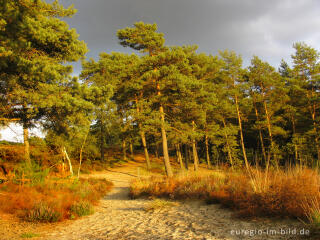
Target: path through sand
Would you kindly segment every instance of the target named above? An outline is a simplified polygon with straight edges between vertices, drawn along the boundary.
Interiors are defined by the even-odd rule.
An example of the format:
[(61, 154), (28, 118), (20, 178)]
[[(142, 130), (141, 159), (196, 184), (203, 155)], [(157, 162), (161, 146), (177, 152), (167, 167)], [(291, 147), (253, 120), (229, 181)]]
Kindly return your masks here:
[[(130, 181), (137, 176), (137, 165), (131, 165), (95, 174), (94, 173), (93, 177), (104, 178), (113, 182), (114, 186), (113, 190), (104, 198), (96, 209), (95, 214), (73, 221), (68, 221), (57, 226), (53, 231), (43, 235), (41, 239), (56, 240), (134, 240), (162, 240), (177, 239), (181, 240), (188, 239), (192, 240), (201, 239), (213, 240), (230, 239), (298, 239), (296, 235), (289, 234), (281, 235), (281, 228), (286, 231), (304, 228), (301, 224), (293, 221), (267, 220), (241, 220), (232, 217), (232, 212), (222, 208), (218, 205), (206, 205), (201, 201), (183, 202), (177, 206), (162, 210), (157, 210), (153, 212), (143, 210), (150, 200), (142, 199), (131, 200), (128, 196)], [(232, 234), (233, 230), (247, 230), (256, 231), (261, 230), (265, 233), (258, 232), (252, 237), (248, 236), (249, 232), (244, 232), (240, 235)], [(277, 231), (277, 234), (270, 234), (271, 229)], [(269, 235), (265, 234), (269, 230)]]

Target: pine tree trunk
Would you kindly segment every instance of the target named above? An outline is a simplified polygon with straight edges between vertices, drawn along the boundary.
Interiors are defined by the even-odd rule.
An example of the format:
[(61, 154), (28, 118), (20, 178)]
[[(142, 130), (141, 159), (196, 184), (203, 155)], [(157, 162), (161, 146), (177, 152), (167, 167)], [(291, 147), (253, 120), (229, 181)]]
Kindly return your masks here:
[(184, 145), (185, 155), (185, 166), (188, 171), (188, 164), (189, 158), (188, 149), (188, 145), (186, 144)]
[(160, 106), (159, 111), (160, 111), (161, 119), (161, 130), (163, 146), (164, 164), (165, 165), (166, 173), (168, 177), (172, 177), (173, 175), (173, 173), (171, 167), (168, 151), (167, 140), (166, 132), (165, 128), (165, 124), (164, 111), (162, 106)]
[(184, 169), (184, 167), (181, 153), (180, 148), (180, 144), (176, 144), (176, 147), (177, 159), (180, 165), (180, 168), (183, 169)]
[(209, 146), (208, 139), (207, 130), (206, 128), (205, 141), (206, 151), (206, 155), (207, 165), (209, 169), (211, 168), (211, 164), (209, 152)]
[(87, 138), (89, 134), (90, 129), (90, 125), (88, 129), (88, 130), (82, 144), (80, 149), (79, 160), (78, 174), (77, 176), (78, 180), (80, 176), (80, 172), (82, 164), (82, 156), (84, 147), (86, 143)]
[(105, 161), (104, 156), (104, 136), (103, 125), (101, 121), (100, 132), (101, 130), (100, 135), (101, 133), (100, 140), (100, 158), (101, 162), (104, 162)]
[[(260, 141), (263, 155), (264, 161), (267, 166), (267, 157), (264, 144), (263, 137), (262, 133), (261, 128), (262, 127), (258, 126), (259, 136)], [(257, 102), (253, 101), (255, 110), (255, 113), (257, 121), (261, 121), (260, 120), (257, 107), (256, 108), (256, 103)]]
[[(163, 106), (160, 104), (159, 110), (161, 119), (161, 130), (163, 146), (164, 164), (165, 166), (167, 177), (172, 177), (173, 175), (173, 173), (171, 167), (168, 151), (167, 140), (166, 132), (165, 127), (165, 118)], [(160, 89), (160, 85), (161, 84), (157, 83), (157, 93), (159, 97), (161, 94)]]
[(134, 159), (133, 148), (133, 144), (131, 139), (130, 142), (130, 153), (131, 159)]
[(313, 104), (312, 109), (312, 114), (311, 112), (313, 122), (313, 126), (315, 134), (316, 134), (315, 139), (316, 146), (317, 152), (317, 166), (319, 166), (320, 162), (320, 153), (319, 138), (319, 134), (317, 132), (316, 114), (316, 108), (315, 104)]
[[(233, 168), (233, 159), (231, 149), (229, 143), (227, 134), (225, 133), (226, 144), (227, 146), (228, 155), (231, 166), (232, 170)], [(226, 127), (226, 123), (224, 118), (222, 118), (223, 123), (224, 127), (225, 129)]]
[(124, 140), (123, 139), (122, 144), (123, 158), (125, 162), (127, 160), (126, 151), (126, 141)]
[(24, 145), (25, 161), (29, 164), (31, 164), (30, 153), (29, 135), (29, 133), (28, 128), (25, 123), (24, 125), (23, 123), (23, 129)]
[[(142, 143), (144, 150), (145, 157), (147, 168), (148, 171), (151, 167), (148, 151), (146, 141), (145, 133), (142, 129), (142, 126), (140, 122), (138, 122), (138, 126), (141, 138)], [(140, 109), (138, 105), (138, 99), (137, 96), (135, 100), (136, 102), (136, 110), (138, 114), (140, 113)]]
[[(140, 133), (142, 143), (144, 150), (145, 157), (147, 166), (148, 171), (151, 167), (151, 166), (149, 158), (148, 150), (147, 148), (145, 135), (144, 131), (141, 130)], [(141, 129), (141, 124), (139, 124), (139, 128)]]
[(238, 97), (236, 96), (235, 95), (236, 108), (237, 112), (238, 122), (240, 133), (240, 137), (242, 149), (243, 155), (245, 162), (246, 167), (249, 172), (250, 172), (250, 168), (247, 157), (246, 152), (245, 146), (244, 143), (244, 139), (243, 135), (242, 124), (240, 112), (238, 101)]
[[(267, 106), (265, 101), (264, 100), (264, 105), (267, 121), (267, 125), (270, 141), (271, 146), (276, 167), (278, 169), (279, 165), (278, 167), (278, 162), (274, 147), (273, 137), (271, 127), (270, 117), (269, 115)], [(269, 159), (270, 161), (270, 158)]]
[[(295, 159), (295, 165), (299, 160), (298, 151), (298, 147), (296, 143), (294, 143)], [(293, 116), (291, 117), (292, 125), (293, 134), (295, 137), (296, 133), (295, 120)]]
[(159, 154), (158, 145), (157, 143), (155, 146), (155, 155), (157, 159), (159, 158)]
[[(196, 140), (194, 139), (192, 139), (192, 148), (193, 154), (194, 166), (194, 170), (197, 171), (198, 171), (199, 165), (198, 154), (197, 156)], [(195, 123), (196, 122), (192, 121), (192, 131), (195, 132)]]

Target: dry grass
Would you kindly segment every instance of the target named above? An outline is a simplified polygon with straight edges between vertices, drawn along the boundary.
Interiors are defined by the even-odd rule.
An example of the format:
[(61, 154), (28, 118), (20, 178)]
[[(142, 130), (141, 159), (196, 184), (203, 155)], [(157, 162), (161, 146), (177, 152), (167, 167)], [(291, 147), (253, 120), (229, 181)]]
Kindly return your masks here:
[(277, 216), (298, 218), (305, 219), (320, 219), (320, 195), (319, 191), (320, 183), (320, 177), (316, 171), (309, 169), (300, 169), (296, 168), (285, 171), (272, 172), (267, 175), (264, 171), (258, 170), (252, 170), (253, 179), (248, 177), (245, 172), (235, 172), (229, 171), (221, 172), (214, 171), (210, 173), (202, 174), (189, 174), (179, 175), (173, 178), (154, 177), (136, 180), (132, 183), (130, 193), (132, 197), (148, 196), (163, 197), (174, 199), (203, 199), (210, 203), (220, 203), (225, 206), (230, 208), (236, 210), (239, 215), (244, 217), (257, 216)]
[(154, 199), (147, 204), (145, 208), (146, 211), (150, 211), (161, 210), (177, 206), (179, 205), (179, 203), (171, 201), (169, 201), (161, 199)]
[(45, 183), (40, 185), (35, 186), (19, 185), (9, 182), (0, 185), (0, 211), (16, 215), (26, 220), (48, 222), (61, 220), (70, 218), (72, 213), (71, 208), (78, 202), (85, 201), (91, 204), (96, 204), (100, 198), (106, 194), (112, 187), (113, 184), (103, 179), (80, 179), (79, 181), (74, 179), (59, 179), (55, 180), (51, 179), (47, 179)]

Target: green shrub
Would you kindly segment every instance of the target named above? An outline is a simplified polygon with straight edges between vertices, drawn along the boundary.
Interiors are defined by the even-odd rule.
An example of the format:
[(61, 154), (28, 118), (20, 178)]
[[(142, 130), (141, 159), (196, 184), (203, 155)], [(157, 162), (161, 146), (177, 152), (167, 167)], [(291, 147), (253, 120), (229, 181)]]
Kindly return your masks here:
[(31, 185), (35, 185), (44, 183), (45, 179), (48, 175), (49, 173), (49, 169), (42, 169), (37, 163), (33, 162), (29, 163), (23, 162), (16, 166), (14, 170), (15, 174), (15, 179), (13, 180), (17, 183), (20, 183), (22, 178), (30, 180), (28, 183)]
[(25, 218), (27, 221), (34, 222), (56, 222), (60, 220), (61, 216), (62, 215), (58, 212), (51, 206), (44, 202), (39, 202), (41, 203), (36, 204), (33, 208), (26, 213)]
[(86, 216), (94, 213), (94, 211), (93, 207), (91, 203), (87, 201), (80, 201), (80, 202), (73, 204), (70, 209), (71, 214), (71, 218), (74, 218), (74, 214), (75, 215), (79, 216), (77, 217)]

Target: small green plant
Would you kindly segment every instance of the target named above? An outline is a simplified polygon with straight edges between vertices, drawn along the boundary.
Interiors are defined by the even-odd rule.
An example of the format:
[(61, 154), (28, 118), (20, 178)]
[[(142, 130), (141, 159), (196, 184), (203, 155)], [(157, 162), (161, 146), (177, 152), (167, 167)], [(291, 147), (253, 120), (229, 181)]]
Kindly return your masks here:
[(320, 230), (320, 203), (319, 201), (315, 196), (311, 201), (306, 204), (303, 205), (304, 210), (308, 219), (311, 224), (315, 229)]
[(28, 233), (24, 233), (19, 236), (22, 238), (29, 238), (38, 237), (41, 235), (30, 232), (26, 232)]
[(29, 180), (28, 184), (33, 185), (43, 184), (45, 180), (49, 173), (49, 169), (42, 169), (37, 163), (33, 162), (29, 163), (23, 162), (16, 166), (14, 170), (15, 174), (15, 179), (13, 180), (17, 183), (19, 183), (25, 179)]
[(41, 203), (36, 204), (32, 209), (27, 212), (25, 217), (27, 221), (34, 222), (56, 222), (60, 220), (61, 216), (62, 215), (58, 212), (51, 206), (44, 202), (39, 202)]
[(180, 205), (177, 202), (169, 201), (161, 199), (154, 199), (145, 206), (145, 211), (151, 211), (160, 210), (172, 207)]
[(80, 201), (80, 202), (73, 204), (70, 208), (71, 215), (71, 219), (74, 219), (76, 214), (78, 217), (85, 216), (95, 213), (93, 207), (91, 203), (87, 201)]

